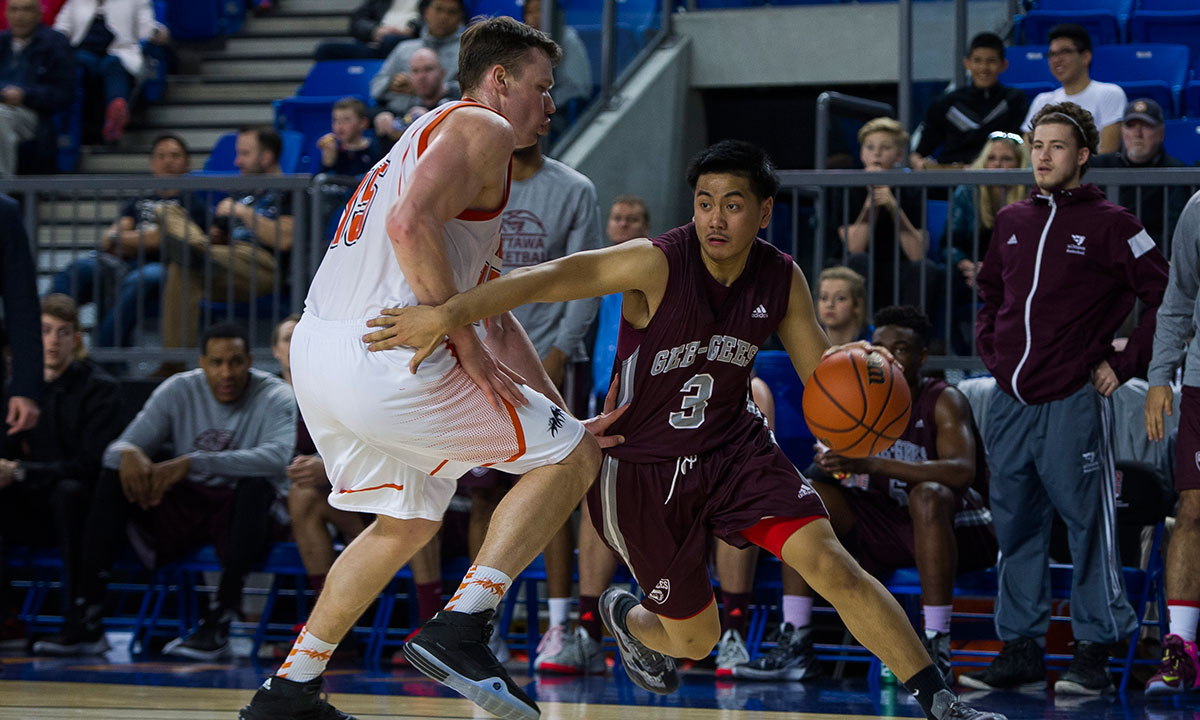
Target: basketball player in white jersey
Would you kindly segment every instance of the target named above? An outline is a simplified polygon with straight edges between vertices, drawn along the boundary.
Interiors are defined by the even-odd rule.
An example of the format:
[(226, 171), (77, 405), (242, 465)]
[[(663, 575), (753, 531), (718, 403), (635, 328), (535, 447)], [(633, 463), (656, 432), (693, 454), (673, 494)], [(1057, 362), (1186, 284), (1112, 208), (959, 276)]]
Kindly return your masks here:
[(494, 609), (511, 581), (542, 549), (582, 497), (599, 469), (599, 445), (579, 422), (567, 415), (524, 332), (509, 313), (454, 333), (417, 374), (408, 372), (410, 353), (370, 353), (360, 339), (367, 321), (385, 307), (439, 303), (499, 274), (499, 220), (507, 199), (512, 151), (533, 144), (547, 130), (554, 107), (549, 92), (561, 50), (548, 36), (506, 16), (473, 25), (462, 35), (458, 73), (465, 99), (435, 109), (418, 120), (364, 179), (350, 202), (311, 286), (292, 340), (291, 364), (297, 400), (333, 484), (328, 502), (336, 508), (377, 514), (377, 520), (345, 550), (330, 570), (323, 592), (287, 660), (240, 713), (243, 720), (298, 718), (345, 720), (349, 717), (321, 699), (322, 673), (337, 643), (403, 564), (435, 534), (460, 476), (472, 467), (489, 466), (524, 476), (495, 511), (485, 543), (451, 602), (404, 647), (409, 662), (502, 718), (539, 718), (539, 707), (516, 685), (487, 649)]

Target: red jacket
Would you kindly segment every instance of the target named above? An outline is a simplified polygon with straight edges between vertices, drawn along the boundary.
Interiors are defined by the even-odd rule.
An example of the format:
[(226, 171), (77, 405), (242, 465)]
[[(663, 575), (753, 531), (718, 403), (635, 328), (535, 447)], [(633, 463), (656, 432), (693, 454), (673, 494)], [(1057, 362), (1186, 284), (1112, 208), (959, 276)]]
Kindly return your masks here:
[[(1107, 360), (1121, 382), (1145, 372), (1151, 355), (1156, 313), (1168, 282), (1167, 262), (1141, 224), (1128, 210), (1107, 201), (1097, 185), (1088, 184), (1046, 196), (1035, 193), (1027, 200), (1007, 206), (997, 214), (992, 237), (977, 283), (982, 301), (977, 324), (978, 352), (1002, 389), (1024, 404), (1039, 404), (1067, 397), (1091, 380), (1091, 370), (1102, 360)], [(1113, 336), (1133, 307), (1136, 298), (1144, 302), (1139, 323), (1120, 354), (1111, 347)]]

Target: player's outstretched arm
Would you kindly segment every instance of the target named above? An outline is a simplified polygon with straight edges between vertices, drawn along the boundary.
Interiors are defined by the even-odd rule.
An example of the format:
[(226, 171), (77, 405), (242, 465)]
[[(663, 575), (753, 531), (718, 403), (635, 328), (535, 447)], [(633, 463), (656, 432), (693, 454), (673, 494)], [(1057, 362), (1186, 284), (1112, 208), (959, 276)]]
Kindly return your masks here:
[(530, 302), (559, 302), (620, 292), (635, 292), (644, 297), (649, 314), (653, 314), (665, 291), (668, 272), (665, 255), (645, 239), (602, 249), (577, 253), (531, 267), (518, 269), (453, 297), (443, 305), (382, 309), (383, 315), (368, 322), (369, 327), (382, 328), (364, 336), (371, 350), (376, 351), (402, 346), (418, 348), (411, 365), (414, 371), (451, 331), (485, 317), (493, 316)]
[(801, 381), (806, 383), (825, 352), (830, 346), (830, 342), (818, 322), (813, 305), (811, 292), (803, 272), (794, 264), (787, 311), (777, 330), (778, 334)]

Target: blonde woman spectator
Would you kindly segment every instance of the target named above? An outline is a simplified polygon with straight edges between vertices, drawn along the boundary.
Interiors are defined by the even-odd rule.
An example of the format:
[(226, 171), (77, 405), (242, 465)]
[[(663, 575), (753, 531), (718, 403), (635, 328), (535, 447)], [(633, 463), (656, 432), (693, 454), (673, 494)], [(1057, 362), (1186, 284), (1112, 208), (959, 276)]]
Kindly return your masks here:
[[(991, 236), (996, 214), (1002, 207), (1024, 199), (1029, 194), (1025, 185), (1001, 185), (967, 186), (957, 187), (953, 195), (951, 218), (951, 240), (948, 250), (948, 263), (958, 270), (969, 287), (973, 287), (978, 263), (974, 258), (982, 257), (986, 252)], [(1020, 135), (1004, 132), (993, 132), (981, 152), (969, 167), (976, 169), (1009, 169), (1030, 167), (1029, 151)], [(974, 251), (976, 228), (978, 228), (978, 252)]]

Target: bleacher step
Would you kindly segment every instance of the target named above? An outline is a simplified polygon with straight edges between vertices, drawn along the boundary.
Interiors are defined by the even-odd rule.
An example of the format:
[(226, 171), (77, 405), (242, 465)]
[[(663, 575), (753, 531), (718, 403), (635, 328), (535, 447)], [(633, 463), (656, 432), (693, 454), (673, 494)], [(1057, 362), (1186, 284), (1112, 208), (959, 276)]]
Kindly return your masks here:
[(51, 199), (44, 197), (38, 201), (37, 208), (39, 222), (58, 223), (78, 222), (84, 224), (109, 223), (119, 213), (120, 203), (115, 200), (86, 201), (79, 201), (60, 199)]
[(251, 78), (219, 78), (208, 76), (201, 78), (172, 78), (169, 82), (166, 98), (171, 102), (194, 102), (199, 103), (218, 102), (248, 102), (263, 103), (269, 106), (272, 100), (294, 95), (300, 81), (289, 78), (278, 80), (267, 80)]
[[(143, 143), (124, 152), (93, 152), (85, 147), (81, 153), (79, 172), (85, 174), (147, 174), (148, 168), (149, 143), (161, 130), (149, 131)], [(208, 157), (212, 143), (202, 147), (198, 147), (190, 142), (185, 131), (180, 133), (189, 144), (191, 168), (200, 169)]]
[[(208, 60), (203, 63), (204, 74), (226, 78), (239, 78), (252, 79), (259, 78), (266, 74), (273, 80), (292, 80), (299, 85), (314, 63), (311, 58), (273, 60), (264, 58), (253, 60), (236, 60), (220, 59)], [(276, 98), (263, 98), (268, 102)]]
[(348, 26), (348, 13), (323, 16), (291, 16), (285, 15), (248, 18), (239, 37), (292, 37), (307, 36), (332, 37), (346, 34)]
[(349, 15), (361, 4), (358, 0), (285, 0), (277, 5), (277, 9), (271, 13), (270, 17), (282, 17), (300, 15), (335, 15), (340, 17), (348, 24)]
[(173, 129), (208, 127), (225, 127), (228, 131), (247, 124), (271, 124), (274, 120), (272, 106), (262, 104), (222, 104), (178, 105), (170, 103), (149, 107), (139, 125), (146, 128)]
[(210, 59), (265, 58), (275, 59), (280, 58), (308, 58), (310, 62), (319, 40), (311, 37), (292, 37), (248, 38), (236, 36), (230, 38), (222, 50), (205, 52), (202, 56), (206, 60)]

